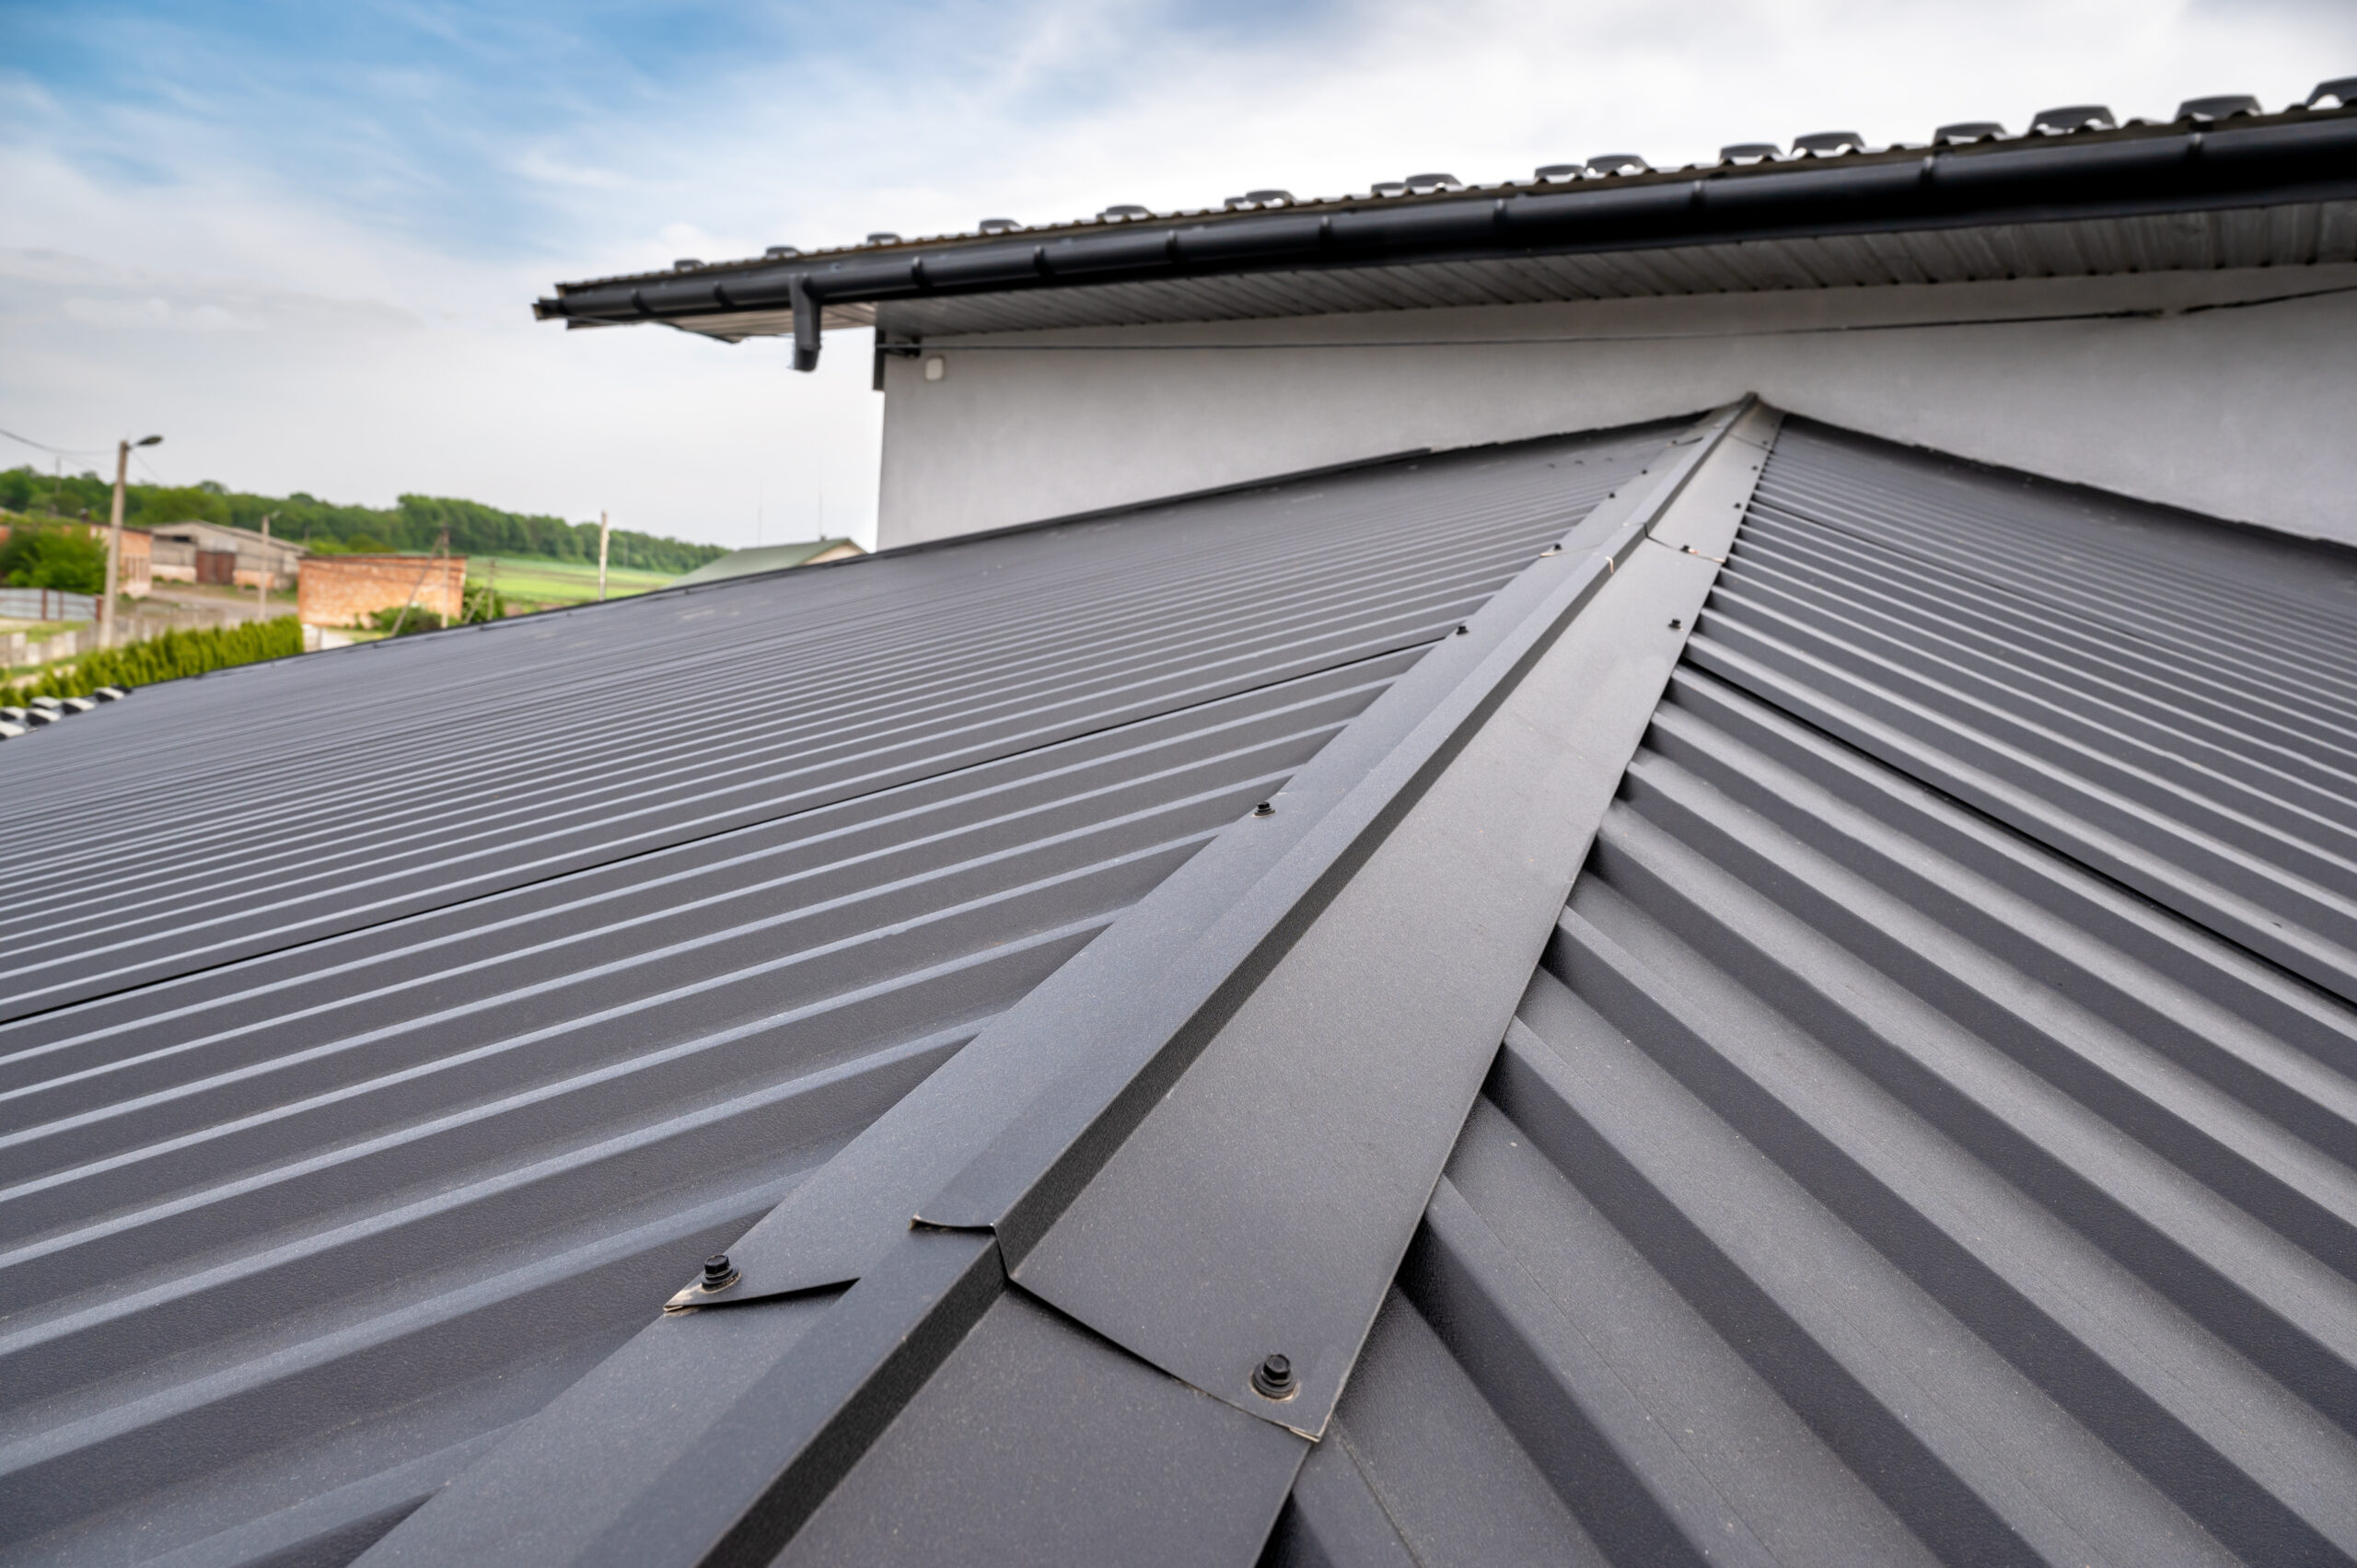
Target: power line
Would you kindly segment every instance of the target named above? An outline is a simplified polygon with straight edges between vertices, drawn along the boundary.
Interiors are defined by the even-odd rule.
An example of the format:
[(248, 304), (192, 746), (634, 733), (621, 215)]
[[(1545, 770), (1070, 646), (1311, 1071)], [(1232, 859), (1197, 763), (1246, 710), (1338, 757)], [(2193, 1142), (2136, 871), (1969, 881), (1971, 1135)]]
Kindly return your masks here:
[(6, 430), (0, 430), (0, 436), (62, 457), (66, 456), (87, 457), (102, 455), (107, 448), (64, 448), (28, 438)]

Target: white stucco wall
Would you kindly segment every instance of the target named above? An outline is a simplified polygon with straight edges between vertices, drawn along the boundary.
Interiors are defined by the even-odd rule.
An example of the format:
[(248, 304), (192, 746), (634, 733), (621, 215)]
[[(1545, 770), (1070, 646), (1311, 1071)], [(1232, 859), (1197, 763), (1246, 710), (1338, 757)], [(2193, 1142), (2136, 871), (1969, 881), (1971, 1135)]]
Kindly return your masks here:
[[(2289, 531), (2357, 543), (2357, 293), (2284, 300), (2290, 295), (2357, 287), (2357, 266), (1708, 296), (1013, 334), (936, 341), (943, 378), (926, 382), (919, 358), (888, 361), (878, 543), (889, 547), (1421, 447), (1438, 449), (1604, 426), (1698, 411), (1753, 390), (1780, 408), (1890, 438)], [(2157, 313), (2111, 319), (2052, 319), (2130, 309)]]

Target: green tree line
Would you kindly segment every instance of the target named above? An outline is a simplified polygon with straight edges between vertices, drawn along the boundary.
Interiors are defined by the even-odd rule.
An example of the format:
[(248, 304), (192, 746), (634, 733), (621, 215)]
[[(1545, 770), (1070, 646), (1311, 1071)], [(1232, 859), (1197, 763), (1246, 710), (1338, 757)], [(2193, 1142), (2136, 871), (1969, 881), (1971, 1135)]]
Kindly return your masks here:
[[(134, 483), (126, 488), (125, 523), (145, 528), (192, 519), (255, 528), (270, 514), (273, 534), (325, 551), (431, 551), (447, 525), (453, 553), (521, 555), (594, 563), (598, 546), (595, 522), (570, 523), (554, 517), (515, 514), (467, 500), (404, 494), (391, 509), (328, 503), (299, 492), (284, 498), (233, 492), (209, 482), (181, 488)], [(94, 473), (54, 476), (23, 466), (0, 472), (0, 508), (33, 516), (108, 519), (112, 486)], [(615, 567), (682, 574), (728, 552), (725, 549), (619, 528), (612, 531), (610, 560)]]
[(84, 594), (102, 594), (104, 587), (105, 544), (90, 533), (78, 528), (18, 526), (12, 527), (8, 539), (0, 545), (0, 585), (21, 587), (42, 587)]

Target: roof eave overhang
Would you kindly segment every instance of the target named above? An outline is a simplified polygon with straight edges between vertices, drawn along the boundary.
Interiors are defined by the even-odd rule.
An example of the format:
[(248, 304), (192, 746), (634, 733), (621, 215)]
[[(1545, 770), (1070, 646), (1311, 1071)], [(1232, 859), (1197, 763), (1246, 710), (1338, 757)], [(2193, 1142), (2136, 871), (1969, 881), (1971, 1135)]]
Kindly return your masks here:
[(2241, 128), (2133, 133), (1861, 158), (1823, 165), (1716, 169), (1699, 175), (1407, 203), (1376, 203), (1182, 223), (1136, 224), (1050, 238), (993, 239), (563, 285), (534, 306), (536, 316), (578, 326), (656, 321), (693, 329), (700, 320), (766, 313), (795, 335), (797, 368), (815, 366), (821, 328), (853, 307), (889, 301), (1274, 271), (1378, 268), (1427, 262), (1719, 244), (1738, 241), (2091, 219), (2357, 197), (2357, 112), (2338, 112)]

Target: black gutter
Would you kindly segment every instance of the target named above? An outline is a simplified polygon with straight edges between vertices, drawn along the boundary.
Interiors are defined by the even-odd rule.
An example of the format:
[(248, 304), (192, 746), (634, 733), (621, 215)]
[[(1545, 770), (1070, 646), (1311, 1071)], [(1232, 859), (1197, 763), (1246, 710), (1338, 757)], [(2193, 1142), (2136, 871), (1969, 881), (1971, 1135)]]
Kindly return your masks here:
[(816, 368), (824, 306), (1279, 270), (1319, 270), (1993, 224), (2071, 220), (2357, 197), (2357, 110), (2243, 128), (2102, 134), (1801, 165), (1754, 166), (1556, 190), (1255, 215), (1181, 225), (1132, 225), (1050, 240), (989, 240), (570, 285), (534, 304), (536, 317), (581, 324), (681, 321), (748, 311), (792, 309), (797, 369)]

